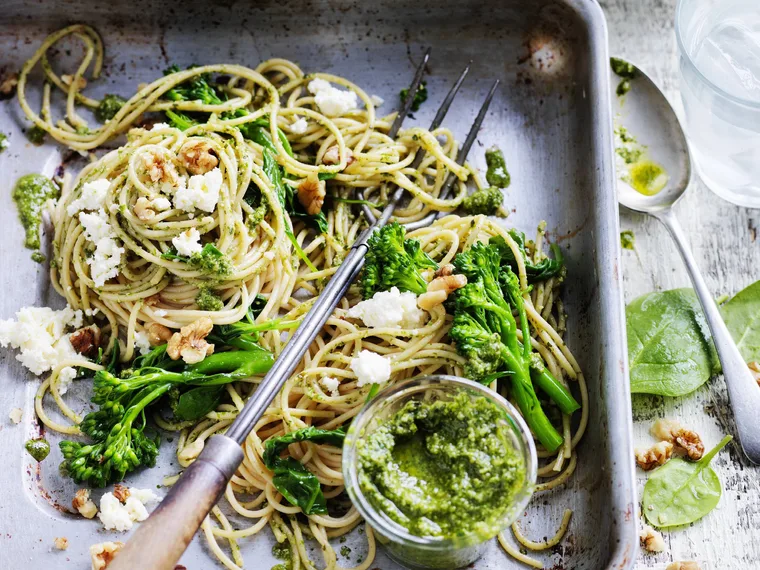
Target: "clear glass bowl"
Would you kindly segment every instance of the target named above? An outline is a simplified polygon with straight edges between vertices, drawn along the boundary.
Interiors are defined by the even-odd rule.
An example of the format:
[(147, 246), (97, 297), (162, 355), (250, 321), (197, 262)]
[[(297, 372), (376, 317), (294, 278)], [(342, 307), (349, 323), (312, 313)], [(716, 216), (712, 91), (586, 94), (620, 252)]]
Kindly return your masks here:
[(357, 443), (376, 428), (381, 421), (391, 416), (411, 400), (423, 400), (427, 402), (450, 399), (464, 391), (473, 398), (485, 397), (502, 409), (514, 449), (521, 455), (525, 466), (525, 478), (521, 487), (516, 490), (513, 504), (503, 514), (499, 522), (499, 529), (506, 528), (519, 516), (531, 498), (535, 485), (537, 469), (537, 458), (535, 446), (527, 425), (514, 407), (497, 393), (475, 382), (453, 376), (433, 375), (405, 381), (394, 385), (380, 392), (354, 419), (349, 429), (344, 443), (342, 467), (347, 492), (353, 504), (374, 531), (378, 542), (384, 545), (391, 557), (404, 566), (415, 569), (450, 569), (463, 567), (477, 560), (483, 552), (488, 540), (479, 535), (471, 535), (449, 539), (416, 536), (375, 508), (363, 494), (358, 481)]

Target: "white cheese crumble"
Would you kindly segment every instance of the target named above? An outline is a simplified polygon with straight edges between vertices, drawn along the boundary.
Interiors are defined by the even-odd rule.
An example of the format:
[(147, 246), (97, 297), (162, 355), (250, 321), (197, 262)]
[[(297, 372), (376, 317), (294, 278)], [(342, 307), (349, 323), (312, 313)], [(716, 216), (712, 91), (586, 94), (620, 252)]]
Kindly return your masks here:
[(101, 498), (98, 516), (106, 529), (124, 532), (131, 529), (134, 522), (141, 522), (149, 516), (145, 505), (159, 500), (159, 497), (149, 490), (130, 488), (128, 497), (123, 505), (112, 492), (105, 493)]
[(376, 95), (371, 95), (370, 99), (372, 103), (375, 107), (379, 107), (383, 105), (384, 101), (384, 99)]
[(334, 377), (325, 376), (320, 379), (320, 383), (324, 389), (328, 391), (332, 397), (339, 397), (339, 390), (340, 381)]
[(7, 137), (0, 140), (0, 152), (5, 150), (9, 148), (10, 146), (10, 142), (8, 138)]
[(308, 124), (307, 120), (303, 117), (299, 117), (296, 121), (291, 124), (290, 129), (294, 134), (301, 134), (305, 133), (308, 128)]
[(195, 228), (190, 228), (173, 238), (172, 239), (172, 243), (176, 249), (179, 255), (188, 256), (188, 257), (202, 250), (202, 246), (200, 243), (200, 232)]
[(134, 342), (135, 348), (137, 348), (140, 354), (144, 355), (151, 351), (151, 347), (148, 335), (145, 331), (136, 331), (134, 335)]
[(156, 123), (151, 127), (150, 131), (155, 131), (167, 128), (170, 128), (170, 125), (166, 123), (160, 122), (161, 123)]
[(13, 408), (9, 414), (9, 417), (12, 423), (16, 424), (20, 423), (23, 417), (23, 410), (17, 407)]
[(187, 212), (195, 210), (196, 208), (207, 212), (213, 212), (218, 202), (223, 180), (222, 174), (220, 169), (217, 167), (204, 174), (191, 176), (186, 187), (181, 185), (174, 195), (174, 206)]
[(118, 275), (122, 255), (125, 251), (123, 247), (119, 246), (115, 238), (115, 234), (109, 224), (108, 215), (101, 209), (92, 214), (80, 213), (79, 218), (84, 230), (86, 238), (95, 245), (95, 252), (85, 261), (90, 267), (91, 277), (97, 287), (102, 287), (106, 281)]
[(352, 91), (346, 91), (335, 88), (328, 81), (318, 78), (311, 81), (308, 85), (308, 91), (314, 95), (315, 102), (323, 114), (331, 117), (340, 116), (358, 107), (357, 95)]
[(82, 210), (98, 210), (102, 208), (106, 198), (107, 192), (111, 183), (108, 179), (103, 178), (88, 182), (86, 182), (82, 185), (81, 194), (67, 206), (67, 213), (71, 216)]
[(361, 387), (367, 384), (379, 384), (387, 382), (390, 378), (391, 370), (390, 362), (387, 358), (367, 350), (362, 350), (357, 357), (353, 358), (350, 363), (350, 367), (357, 377), (357, 386)]
[(163, 211), (167, 210), (171, 208), (171, 204), (170, 200), (164, 197), (157, 197), (159, 198), (154, 198), (151, 202), (152, 207), (157, 211)]
[(77, 372), (75, 368), (68, 366), (61, 369), (58, 376), (58, 391), (60, 395), (66, 394), (69, 388), (76, 376)]
[(500, 166), (493, 171), (496, 176), (505, 176), (505, 173), (503, 167)]
[(56, 311), (48, 307), (25, 307), (16, 312), (16, 319), (0, 320), (0, 344), (4, 347), (10, 345), (21, 352), (15, 357), (27, 368), (35, 374), (39, 375), (50, 370), (66, 360), (86, 360), (82, 356), (75, 352), (65, 332), (67, 327), (77, 328), (82, 326), (82, 310), (75, 311), (67, 306), (64, 310)]
[(417, 306), (417, 296), (410, 292), (400, 292), (398, 288), (393, 287), (388, 291), (378, 292), (371, 298), (357, 304), (347, 312), (347, 317), (361, 319), (369, 328), (395, 328), (410, 329), (417, 328), (423, 325), (427, 314)]

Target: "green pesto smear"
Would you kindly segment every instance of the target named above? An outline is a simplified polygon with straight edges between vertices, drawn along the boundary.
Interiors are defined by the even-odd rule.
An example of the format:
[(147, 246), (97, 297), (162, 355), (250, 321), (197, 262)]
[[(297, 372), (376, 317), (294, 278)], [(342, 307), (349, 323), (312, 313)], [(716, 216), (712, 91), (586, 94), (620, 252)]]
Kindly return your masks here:
[(631, 63), (619, 58), (612, 57), (610, 60), (611, 67), (613, 72), (622, 79), (616, 89), (616, 94), (619, 96), (624, 96), (630, 90), (631, 82), (637, 75), (637, 70)]
[(621, 246), (623, 249), (634, 250), (635, 248), (635, 237), (633, 231), (629, 230), (626, 230), (620, 233)]
[(205, 311), (219, 311), (223, 309), (224, 304), (219, 295), (212, 289), (208, 287), (201, 287), (197, 296), (196, 297), (196, 303), (199, 309)]
[(292, 570), (292, 554), (289, 542), (285, 541), (280, 543), (275, 543), (272, 548), (272, 555), (276, 558), (283, 561), (283, 563), (275, 565), (271, 570)]
[(39, 227), (41, 222), (43, 204), (50, 199), (57, 199), (60, 195), (60, 190), (51, 180), (41, 174), (29, 174), (20, 178), (15, 185), (12, 196), (17, 206), (20, 220), (25, 230), (25, 246), (30, 249), (40, 249)]
[(363, 493), (375, 508), (416, 536), (450, 538), (474, 534), (484, 541), (498, 533), (500, 519), (512, 503), (517, 490), (525, 481), (526, 471), (523, 459), (512, 445), (503, 411), (494, 403), (482, 396), (472, 399), (466, 392), (461, 392), (451, 399), (432, 402), (410, 401), (359, 442), (358, 457), (359, 485)]
[(619, 177), (642, 195), (652, 196), (661, 191), (667, 184), (669, 177), (664, 167), (658, 163), (651, 160), (646, 156), (646, 147), (639, 144), (636, 138), (624, 126), (616, 126), (615, 131), (615, 151), (620, 159), (618, 166), (622, 172)]
[(485, 156), (487, 168), (486, 176), (486, 180), (491, 187), (502, 188), (507, 188), (511, 181), (510, 175), (507, 169), (503, 152), (498, 147), (494, 146), (486, 151)]
[(41, 439), (30, 439), (25, 444), (25, 449), (36, 461), (41, 462), (47, 457), (50, 451), (50, 445), (45, 439), (39, 438)]
[(0, 132), (0, 154), (1, 154), (7, 149), (9, 145), (8, 136), (4, 133)]

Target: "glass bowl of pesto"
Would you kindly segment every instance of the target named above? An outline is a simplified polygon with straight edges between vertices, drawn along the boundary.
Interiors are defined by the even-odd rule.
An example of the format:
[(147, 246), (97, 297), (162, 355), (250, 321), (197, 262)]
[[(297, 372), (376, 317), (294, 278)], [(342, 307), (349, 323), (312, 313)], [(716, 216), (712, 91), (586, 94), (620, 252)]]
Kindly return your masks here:
[(343, 472), (346, 489), (354, 505), (374, 531), (377, 539), (398, 563), (413, 569), (453, 569), (471, 564), (482, 554), (488, 541), (514, 521), (527, 505), (535, 486), (537, 466), (536, 448), (527, 426), (515, 408), (495, 392), (475, 382), (452, 376), (434, 375), (404, 381), (385, 389), (360, 411), (350, 426), (343, 447)]

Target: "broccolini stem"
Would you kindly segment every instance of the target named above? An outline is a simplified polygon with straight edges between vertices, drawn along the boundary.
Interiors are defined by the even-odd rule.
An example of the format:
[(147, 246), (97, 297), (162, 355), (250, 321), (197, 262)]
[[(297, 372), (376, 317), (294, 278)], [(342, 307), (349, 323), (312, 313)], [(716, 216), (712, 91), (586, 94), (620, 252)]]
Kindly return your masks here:
[(560, 409), (564, 414), (571, 414), (580, 408), (580, 404), (575, 399), (567, 388), (559, 381), (544, 367), (542, 371), (531, 367), (531, 376), (535, 385), (547, 395)]

